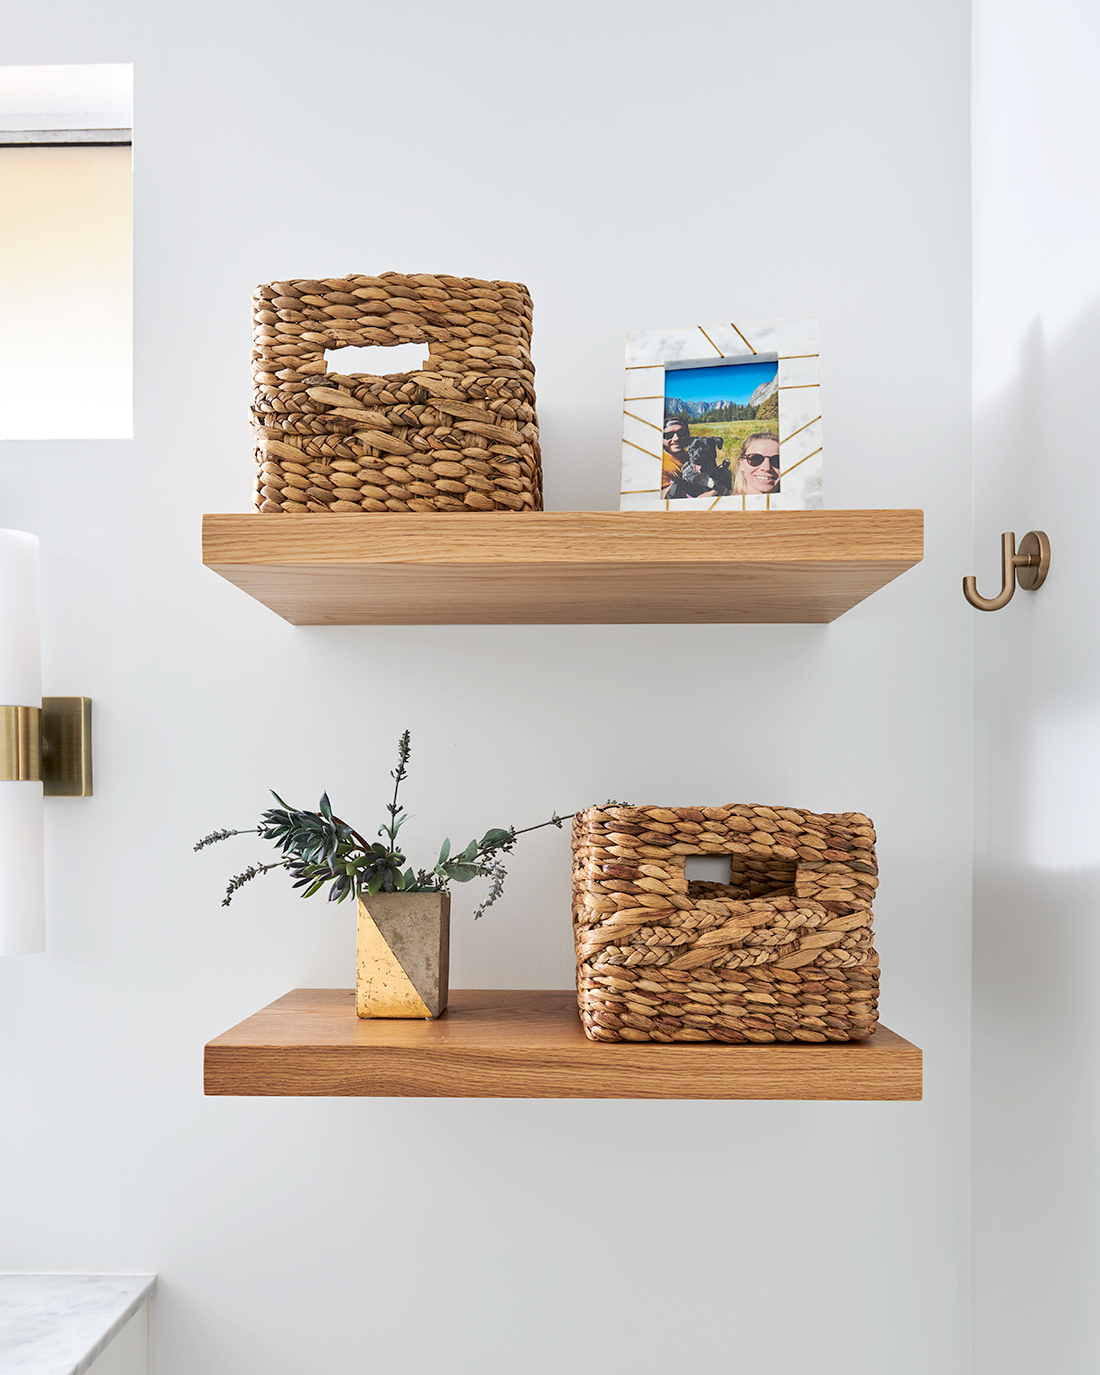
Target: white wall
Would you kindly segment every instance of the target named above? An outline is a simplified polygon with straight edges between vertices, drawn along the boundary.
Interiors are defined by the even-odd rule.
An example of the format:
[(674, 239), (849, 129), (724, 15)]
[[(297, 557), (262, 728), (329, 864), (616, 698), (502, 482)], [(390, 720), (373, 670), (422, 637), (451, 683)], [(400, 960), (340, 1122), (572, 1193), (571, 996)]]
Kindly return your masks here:
[[(50, 806), (50, 953), (0, 967), (0, 1179), (6, 1181), (0, 1267), (157, 1270), (156, 1375), (305, 1375), (343, 1369), (555, 1372), (565, 1368), (953, 1375), (966, 1367), (966, 1190), (971, 778), (970, 617), (956, 586), (970, 538), (969, 484), (942, 480), (969, 465), (968, 29), (964, 0), (900, 7), (863, 0), (753, 4), (324, 5), (54, 3), (8, 17), (7, 62), (135, 61), (136, 438), (133, 443), (9, 443), (0, 449), (2, 523), (39, 531), (44, 549), (46, 690), (96, 699), (96, 798)], [(200, 512), (248, 509), (248, 293), (260, 280), (392, 268), (518, 278), (532, 288), (548, 506), (563, 510), (616, 504), (622, 340), (626, 330), (724, 316), (821, 316), (829, 505), (926, 508), (926, 562), (832, 626), (292, 629), (199, 566)], [(413, 729), (409, 841), (423, 844), (613, 796), (674, 802), (755, 799), (869, 812), (880, 830), (883, 1019), (926, 1048), (923, 1104), (203, 1100), (201, 1044), (291, 987), (351, 983), (351, 914), (302, 905), (272, 876), (220, 909), (222, 884), (258, 847), (190, 854), (192, 839), (218, 825), (249, 824), (272, 787), (310, 803), (325, 786), (356, 818), (377, 812), (397, 733)], [(455, 986), (566, 986), (571, 980), (566, 834), (548, 831), (523, 843), (505, 901), (474, 928), (469, 891), (456, 894)], [(713, 719), (694, 736), (667, 729), (662, 703), (702, 683)]]
[(1052, 542), (1052, 568), (1045, 587), (992, 616), (976, 616), (978, 791), (974, 969), (974, 1367), (978, 1375), (1074, 1375), (1100, 1367), (1100, 1317), (1094, 1300), (1100, 1276), (1100, 1199), (1096, 1162), (1100, 1139), (1096, 880), (1100, 877), (1100, 651), (1096, 631), (1100, 599), (1095, 397), (1100, 357), (1100, 184), (1095, 135), (1100, 113), (1094, 58), (1100, 38), (1100, 15), (1093, 6), (1061, 0), (1038, 9), (1022, 0), (982, 0), (975, 6), (974, 129), (976, 472), (975, 534), (979, 587), (996, 585), (1001, 530), (1046, 529)]

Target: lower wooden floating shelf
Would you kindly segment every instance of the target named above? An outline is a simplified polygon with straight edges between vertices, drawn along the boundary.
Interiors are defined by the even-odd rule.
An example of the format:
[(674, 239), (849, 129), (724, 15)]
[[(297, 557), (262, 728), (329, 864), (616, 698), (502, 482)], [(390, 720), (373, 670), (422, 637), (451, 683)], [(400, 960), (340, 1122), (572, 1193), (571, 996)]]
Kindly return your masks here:
[(762, 512), (667, 512), (316, 514), (206, 514), (203, 523), (203, 561), (208, 567), (295, 625), (738, 623), (825, 623), (833, 620), (922, 560), (924, 514), (917, 509)]
[(865, 1042), (766, 1045), (595, 1043), (584, 1037), (573, 990), (451, 990), (449, 1009), (436, 1021), (361, 1020), (356, 1017), (353, 990), (303, 989), (291, 992), (209, 1043), (205, 1048), (204, 1089), (207, 1095), (558, 1098), (917, 1100), (922, 1093), (922, 1051), (884, 1026)]

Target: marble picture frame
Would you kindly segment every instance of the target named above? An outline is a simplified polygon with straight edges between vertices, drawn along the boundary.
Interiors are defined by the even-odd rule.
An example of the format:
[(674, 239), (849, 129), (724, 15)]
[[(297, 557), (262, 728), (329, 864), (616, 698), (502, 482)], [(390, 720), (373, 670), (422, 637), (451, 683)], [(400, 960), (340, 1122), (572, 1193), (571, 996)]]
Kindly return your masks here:
[[(620, 510), (762, 510), (819, 509), (823, 508), (823, 454), (817, 320), (814, 316), (794, 319), (734, 323), (632, 332), (627, 335), (622, 453)], [(778, 363), (778, 436), (780, 447), (780, 490), (770, 495), (706, 495), (669, 501), (662, 494), (661, 480), (666, 371), (772, 360)], [(732, 466), (736, 465), (736, 451), (727, 455)]]

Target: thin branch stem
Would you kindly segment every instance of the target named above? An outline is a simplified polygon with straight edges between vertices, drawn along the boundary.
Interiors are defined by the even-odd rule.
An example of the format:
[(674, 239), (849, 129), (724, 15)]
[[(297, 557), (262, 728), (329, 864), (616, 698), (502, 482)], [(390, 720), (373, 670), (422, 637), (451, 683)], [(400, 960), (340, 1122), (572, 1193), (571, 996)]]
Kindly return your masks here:
[(512, 833), (513, 837), (552, 825), (556, 826), (560, 829), (562, 823), (566, 820), (571, 820), (577, 813), (560, 816), (557, 815), (546, 821), (530, 827), (517, 830), (513, 829)]
[(196, 852), (209, 845), (234, 836), (245, 834), (258, 833), (258, 828), (250, 828), (245, 830), (234, 830), (222, 829), (211, 833), (201, 839), (192, 847)]
[(351, 835), (356, 840), (361, 850), (368, 853), (371, 849), (370, 844), (356, 831), (346, 822), (334, 814), (333, 821), (339, 825), (345, 826)]
[(397, 828), (394, 824), (398, 811), (398, 797), (400, 785), (406, 776), (406, 766), (410, 753), (410, 733), (407, 729), (399, 739), (399, 759), (397, 768), (392, 772), (395, 782), (393, 799), (388, 808), (390, 815), (390, 824), (383, 828), (389, 839), (391, 849), (396, 849), (396, 840)]

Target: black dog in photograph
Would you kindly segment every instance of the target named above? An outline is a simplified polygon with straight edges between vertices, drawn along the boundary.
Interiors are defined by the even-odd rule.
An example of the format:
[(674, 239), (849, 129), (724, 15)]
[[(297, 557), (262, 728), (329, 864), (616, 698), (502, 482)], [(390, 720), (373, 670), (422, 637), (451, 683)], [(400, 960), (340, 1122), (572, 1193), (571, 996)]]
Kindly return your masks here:
[(733, 480), (729, 460), (717, 461), (717, 451), (723, 447), (723, 439), (719, 435), (693, 438), (686, 447), (687, 459), (681, 468), (679, 476), (670, 483), (666, 493), (668, 499), (700, 496), (712, 493), (716, 496), (729, 496), (732, 492)]

